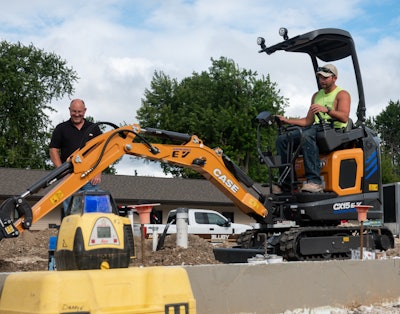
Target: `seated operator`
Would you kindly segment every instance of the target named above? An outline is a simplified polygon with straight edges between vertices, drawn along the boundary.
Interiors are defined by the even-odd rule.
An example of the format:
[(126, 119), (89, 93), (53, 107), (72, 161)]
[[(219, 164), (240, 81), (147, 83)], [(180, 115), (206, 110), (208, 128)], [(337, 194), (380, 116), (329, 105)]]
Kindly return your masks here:
[[(287, 118), (277, 115), (281, 122), (302, 127), (303, 144), (301, 150), (303, 156), (306, 181), (301, 188), (301, 192), (319, 193), (324, 191), (320, 174), (321, 167), (319, 156), (319, 150), (316, 138), (318, 128), (319, 120), (316, 114), (319, 112), (323, 120), (328, 121), (334, 119), (334, 128), (341, 129), (346, 127), (349, 118), (351, 97), (349, 93), (336, 85), (338, 72), (335, 66), (331, 64), (328, 64), (323, 67), (319, 67), (316, 72), (321, 89), (312, 96), (311, 104), (306, 117), (300, 118)], [(276, 145), (278, 153), (281, 157), (282, 163), (287, 163), (288, 138), (284, 133), (277, 137)], [(273, 193), (278, 194), (282, 193), (286, 189), (290, 190), (289, 178), (287, 177), (284, 182), (283, 186), (273, 185)], [(294, 138), (294, 144), (297, 145), (300, 139), (300, 132), (295, 131)]]

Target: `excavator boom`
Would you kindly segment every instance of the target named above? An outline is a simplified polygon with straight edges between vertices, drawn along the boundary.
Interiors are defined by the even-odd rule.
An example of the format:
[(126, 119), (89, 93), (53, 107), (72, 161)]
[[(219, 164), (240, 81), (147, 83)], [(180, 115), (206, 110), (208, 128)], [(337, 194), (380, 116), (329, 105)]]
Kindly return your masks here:
[[(220, 148), (212, 149), (204, 145), (202, 141), (198, 136), (150, 128), (142, 128), (136, 124), (116, 128), (102, 134), (87, 142), (85, 146), (75, 151), (64, 164), (34, 184), (23, 194), (7, 200), (0, 206), (0, 238), (17, 236), (56, 207), (94, 177), (120, 158), (125, 154), (172, 164), (192, 169), (201, 174), (227, 196), (240, 209), (245, 213), (261, 221), (267, 216), (267, 211), (263, 204), (264, 196), (257, 188), (252, 180), (224, 154)], [(31, 208), (25, 200), (27, 196), (53, 184), (56, 185)], [(173, 144), (151, 143), (142, 135), (148, 135), (158, 138), (165, 138), (183, 143), (177, 145)], [(9, 217), (16, 209), (20, 218), (14, 222)], [(251, 194), (243, 185), (254, 190), (258, 194), (258, 198)]]

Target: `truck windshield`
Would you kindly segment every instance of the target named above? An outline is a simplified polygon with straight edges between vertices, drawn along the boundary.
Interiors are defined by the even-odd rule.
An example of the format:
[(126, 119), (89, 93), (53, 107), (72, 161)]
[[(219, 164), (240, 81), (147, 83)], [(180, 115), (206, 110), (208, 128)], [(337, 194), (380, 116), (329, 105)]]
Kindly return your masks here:
[(211, 224), (224, 225), (226, 222), (226, 220), (222, 217), (214, 213), (210, 213), (196, 212), (195, 215), (195, 219), (196, 223), (201, 224)]

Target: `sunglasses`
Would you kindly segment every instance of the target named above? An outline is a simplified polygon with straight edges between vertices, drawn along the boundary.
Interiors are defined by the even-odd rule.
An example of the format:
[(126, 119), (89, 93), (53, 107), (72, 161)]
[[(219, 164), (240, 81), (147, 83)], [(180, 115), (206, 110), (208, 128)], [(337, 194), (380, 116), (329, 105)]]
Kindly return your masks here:
[(329, 69), (325, 67), (318, 67), (317, 70), (317, 72), (320, 72), (329, 73), (335, 76), (335, 73), (334, 73)]

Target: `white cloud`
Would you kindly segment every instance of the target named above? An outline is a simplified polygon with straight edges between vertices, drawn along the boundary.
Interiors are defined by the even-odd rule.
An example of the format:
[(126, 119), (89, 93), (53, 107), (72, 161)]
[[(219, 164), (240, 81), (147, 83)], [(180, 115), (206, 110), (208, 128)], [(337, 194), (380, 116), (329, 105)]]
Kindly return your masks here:
[(370, 109), (368, 113), (370, 116), (374, 116), (380, 113), (388, 104), (390, 100), (396, 101), (400, 99), (400, 95), (398, 87), (397, 76), (396, 70), (400, 62), (400, 56), (398, 52), (400, 45), (400, 38), (386, 37), (361, 52), (361, 61), (365, 68), (363, 68), (363, 74), (366, 98), (368, 109)]
[[(240, 67), (256, 71), (260, 74), (270, 74), (271, 80), (277, 83), (282, 95), (290, 99), (287, 115), (301, 115), (305, 114), (316, 85), (309, 57), (291, 53), (279, 52), (270, 56), (257, 53), (256, 36), (265, 36), (268, 45), (282, 41), (278, 34), (279, 27), (286, 26), (291, 36), (319, 28), (332, 27), (348, 29), (354, 37), (359, 56), (367, 103), (367, 115), (376, 115), (385, 107), (390, 99), (398, 100), (395, 69), (399, 62), (398, 52), (400, 44), (398, 10), (392, 10), (393, 5), (397, 8), (396, 1), (390, 0), (378, 4), (373, 1), (353, 1), (341, 0), (323, 3), (313, 0), (291, 1), (290, 6), (281, 1), (202, 0), (192, 1), (176, 0), (160, 1), (118, 0), (58, 1), (48, 0), (7, 2), (0, 0), (4, 9), (0, 11), (0, 38), (13, 42), (20, 41), (27, 45), (31, 43), (46, 51), (58, 53), (80, 76), (74, 97), (84, 98), (88, 107), (88, 115), (94, 116), (96, 120), (130, 124), (135, 122), (136, 111), (140, 106), (145, 88), (149, 88), (151, 79), (155, 70), (162, 71), (171, 77), (181, 79), (193, 73), (209, 69), (211, 57), (216, 58), (223, 56), (233, 59)], [(339, 85), (349, 90), (353, 97), (351, 116), (354, 120), (357, 100), (351, 65), (339, 62)], [(50, 104), (59, 111), (50, 116), (54, 125), (68, 118), (68, 98)], [(381, 31), (389, 26), (392, 31), (390, 38)], [(380, 11), (387, 19), (375, 20)]]
[(117, 169), (117, 174), (122, 175), (135, 175), (140, 176), (161, 177), (173, 177), (170, 175), (166, 175), (163, 173), (159, 162), (150, 162), (144, 159), (128, 156), (124, 156), (118, 163), (116, 167)]

